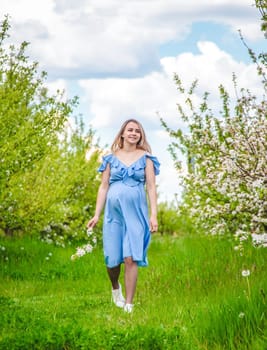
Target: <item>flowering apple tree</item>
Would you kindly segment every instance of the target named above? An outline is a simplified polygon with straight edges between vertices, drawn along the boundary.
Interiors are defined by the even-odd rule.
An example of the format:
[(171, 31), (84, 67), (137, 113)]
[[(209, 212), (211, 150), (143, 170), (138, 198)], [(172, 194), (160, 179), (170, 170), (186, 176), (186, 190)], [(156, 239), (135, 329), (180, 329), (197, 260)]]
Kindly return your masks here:
[(235, 234), (241, 241), (252, 237), (255, 242), (266, 245), (267, 241), (267, 113), (266, 92), (267, 88), (266, 69), (266, 57), (262, 54), (257, 57), (250, 51), (253, 61), (257, 64), (258, 74), (262, 77), (263, 96), (259, 98), (246, 89), (238, 89), (237, 76), (233, 75), (233, 82), (236, 93), (236, 101), (231, 101), (230, 96), (223, 86), (219, 87), (222, 104), (222, 110), (219, 116), (215, 116), (208, 106), (208, 93), (204, 94), (202, 102), (196, 107), (195, 102), (195, 91), (197, 87), (197, 81), (193, 82), (189, 90), (185, 90), (179, 76), (175, 74), (175, 80), (179, 93), (183, 94), (185, 103), (178, 105), (178, 111), (185, 125), (183, 129), (173, 130), (161, 119), (163, 125), (173, 140), (170, 146), (170, 150), (178, 168), (181, 164), (178, 159), (178, 152), (182, 152), (186, 157), (188, 164), (188, 171), (181, 178), (184, 189), (183, 200), (179, 210), (191, 217), (196, 226), (211, 234)]

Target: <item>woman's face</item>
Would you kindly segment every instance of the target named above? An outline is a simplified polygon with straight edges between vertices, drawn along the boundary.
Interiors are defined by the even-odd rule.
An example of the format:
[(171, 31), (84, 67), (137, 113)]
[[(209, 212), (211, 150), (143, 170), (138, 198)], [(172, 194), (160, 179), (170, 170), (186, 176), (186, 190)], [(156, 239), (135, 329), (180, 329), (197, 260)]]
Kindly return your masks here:
[(139, 125), (134, 122), (129, 122), (126, 126), (122, 135), (123, 139), (124, 137), (124, 142), (127, 142), (131, 144), (136, 144), (140, 141), (141, 137), (141, 131)]

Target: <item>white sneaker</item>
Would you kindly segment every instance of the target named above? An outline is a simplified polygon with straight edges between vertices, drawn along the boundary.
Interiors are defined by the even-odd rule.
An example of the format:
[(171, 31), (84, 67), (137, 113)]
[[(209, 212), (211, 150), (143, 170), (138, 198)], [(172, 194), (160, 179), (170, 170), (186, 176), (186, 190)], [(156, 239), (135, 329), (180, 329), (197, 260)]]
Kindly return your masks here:
[(134, 305), (132, 304), (126, 303), (124, 306), (124, 311), (128, 313), (132, 313), (133, 311), (133, 309)]
[(112, 289), (112, 299), (116, 306), (122, 308), (123, 308), (125, 304), (125, 300), (122, 294), (121, 286), (119, 283), (119, 288), (117, 289)]

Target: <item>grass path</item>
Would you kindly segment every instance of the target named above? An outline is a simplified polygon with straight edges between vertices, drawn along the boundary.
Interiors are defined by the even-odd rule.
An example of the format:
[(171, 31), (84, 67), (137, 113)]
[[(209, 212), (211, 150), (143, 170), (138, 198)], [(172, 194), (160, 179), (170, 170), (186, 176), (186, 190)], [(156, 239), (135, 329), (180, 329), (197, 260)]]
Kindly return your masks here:
[[(130, 315), (115, 307), (110, 300), (110, 287), (105, 270), (101, 248), (96, 249), (93, 253), (73, 262), (69, 259), (75, 248), (59, 248), (33, 240), (25, 239), (13, 241), (4, 239), (0, 240), (0, 305), (1, 309), (0, 324), (0, 349), (104, 349), (127, 349), (131, 350), (146, 349), (212, 350), (227, 349), (241, 349), (262, 350), (267, 349), (267, 324), (266, 319), (267, 271), (266, 266), (267, 250), (246, 246), (242, 256), (234, 250), (234, 243), (224, 238), (196, 236), (185, 236), (176, 238), (154, 235), (149, 252), (149, 268), (139, 268), (139, 274), (134, 313)], [(244, 278), (241, 273), (245, 269), (250, 271), (250, 276)]]

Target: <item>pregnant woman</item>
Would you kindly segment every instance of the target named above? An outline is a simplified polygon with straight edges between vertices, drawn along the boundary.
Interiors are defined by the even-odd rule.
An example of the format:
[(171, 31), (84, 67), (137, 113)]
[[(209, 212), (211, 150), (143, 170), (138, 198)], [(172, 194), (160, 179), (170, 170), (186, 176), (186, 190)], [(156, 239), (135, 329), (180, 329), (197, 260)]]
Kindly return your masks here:
[[(112, 286), (112, 299), (117, 306), (123, 308), (127, 312), (131, 313), (133, 309), (133, 300), (137, 282), (138, 266), (147, 266), (147, 251), (150, 240), (150, 233), (158, 231), (157, 214), (157, 199), (155, 177), (159, 172), (159, 163), (156, 157), (151, 155), (151, 149), (147, 141), (143, 126), (136, 119), (130, 119), (124, 122), (111, 147), (112, 153), (103, 157), (103, 161), (99, 169), (102, 174), (102, 180), (98, 192), (94, 217), (88, 222), (87, 227), (92, 229), (97, 223), (103, 208), (105, 205), (103, 229), (103, 237), (104, 255), (108, 273)], [(124, 281), (125, 285), (126, 299), (124, 299), (119, 281), (121, 263), (125, 264)], [(149, 204), (148, 208), (146, 192), (148, 196)]]

